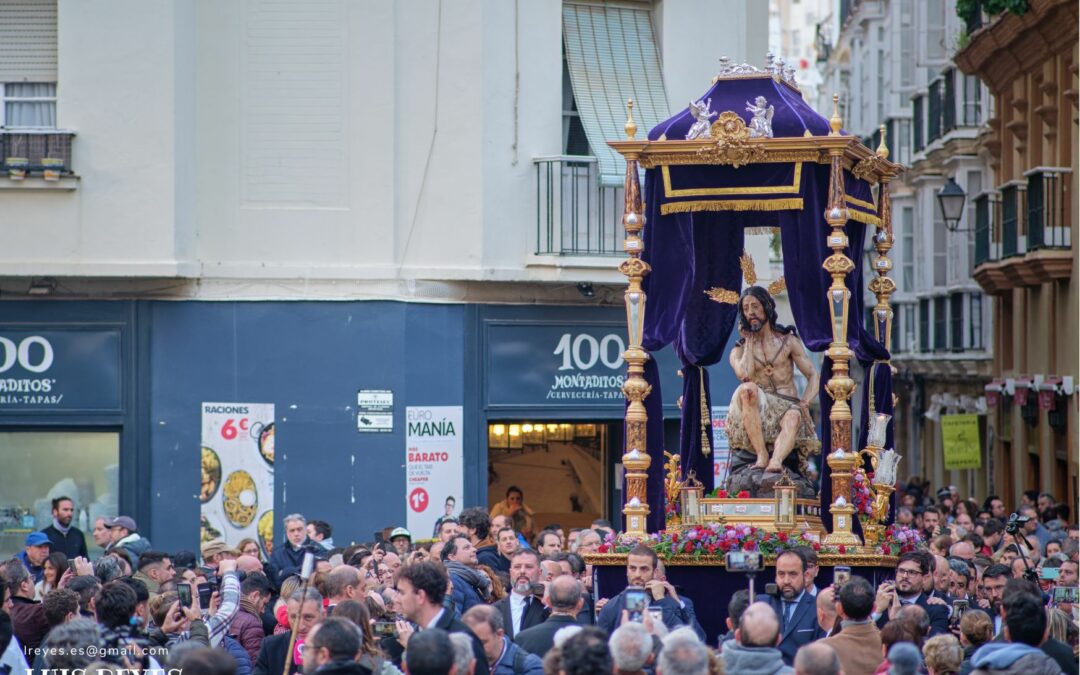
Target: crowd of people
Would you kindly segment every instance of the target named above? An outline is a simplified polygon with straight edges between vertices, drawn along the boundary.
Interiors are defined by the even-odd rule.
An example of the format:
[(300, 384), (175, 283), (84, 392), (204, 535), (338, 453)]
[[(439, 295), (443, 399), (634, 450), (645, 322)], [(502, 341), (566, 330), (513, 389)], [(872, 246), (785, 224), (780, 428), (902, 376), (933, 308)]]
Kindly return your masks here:
[[(813, 547), (789, 548), (775, 557), (775, 586), (753, 598), (744, 589), (724, 598), (713, 589), (676, 587), (652, 547), (637, 544), (626, 556), (627, 589), (610, 597), (597, 597), (587, 556), (616, 534), (606, 520), (568, 531), (556, 523), (538, 527), (516, 487), (491, 512), (471, 507), (454, 516), (450, 505), (430, 540), (418, 541), (400, 526), (375, 543), (334, 543), (332, 523), (292, 513), (283, 519), (285, 539), (267, 558), (256, 540), (203, 542), (199, 551), (158, 551), (129, 516), (97, 519), (91, 536), (103, 555), (91, 561), (84, 534), (72, 525), (74, 503), (64, 496), (52, 501), (53, 525), (26, 536), (24, 551), (0, 565), (0, 673), (117, 673), (122, 669), (177, 674), (455, 674), (771, 675), (794, 672), (803, 675), (929, 675), (1077, 673), (1077, 565), (1080, 536), (1067, 507), (1048, 494), (1026, 493), (1013, 515), (997, 496), (978, 505), (945, 487), (930, 496), (926, 484), (914, 479), (898, 494), (897, 521), (921, 531), (927, 544), (900, 557), (896, 569), (880, 569), (876, 588), (862, 575), (826, 579)], [(726, 632), (708, 636), (698, 620), (694, 601), (726, 604)]]

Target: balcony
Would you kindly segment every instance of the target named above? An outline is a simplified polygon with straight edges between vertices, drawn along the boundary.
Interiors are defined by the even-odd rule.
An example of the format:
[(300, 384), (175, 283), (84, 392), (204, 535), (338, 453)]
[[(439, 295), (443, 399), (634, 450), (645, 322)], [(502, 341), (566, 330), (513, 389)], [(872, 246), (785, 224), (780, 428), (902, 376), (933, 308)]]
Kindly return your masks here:
[[(75, 174), (72, 169), (72, 143), (75, 133), (71, 131), (50, 129), (28, 129), (10, 130), (0, 129), (0, 180), (0, 187), (48, 187), (52, 184), (57, 187), (70, 189), (74, 187)], [(27, 181), (27, 178), (44, 180)]]
[(1071, 169), (1059, 167), (1037, 167), (1025, 172), (1025, 181), (1012, 181), (1002, 186), (1000, 209), (995, 209), (989, 192), (975, 199), (976, 217), (975, 266), (973, 277), (987, 293), (997, 294), (1016, 287), (1035, 286), (1052, 281), (1071, 278), (1073, 263), (1070, 209)]
[(534, 158), (537, 193), (537, 226), (535, 251), (537, 255), (582, 256), (622, 256), (622, 235), (623, 186), (601, 186), (596, 158), (587, 156), (557, 156)]

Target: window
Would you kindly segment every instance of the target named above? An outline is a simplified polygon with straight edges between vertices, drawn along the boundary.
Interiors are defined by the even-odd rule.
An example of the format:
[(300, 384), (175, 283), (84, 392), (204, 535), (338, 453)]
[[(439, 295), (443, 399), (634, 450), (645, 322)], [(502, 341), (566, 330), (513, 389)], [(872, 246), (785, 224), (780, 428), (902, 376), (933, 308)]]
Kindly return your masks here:
[(916, 329), (915, 304), (905, 304), (902, 306), (903, 328), (903, 351), (914, 351), (916, 340)]
[(942, 80), (938, 79), (931, 83), (929, 87), (928, 100), (927, 123), (927, 132), (926, 136), (928, 144), (939, 138), (942, 132), (941, 126), (942, 122)]
[(952, 351), (963, 351), (965, 346), (964, 341), (964, 322), (963, 318), (965, 293), (954, 293), (949, 296), (950, 339), (949, 342)]
[(925, 298), (919, 300), (919, 352), (929, 352), (931, 347), (930, 336), (930, 304), (931, 300)]
[(589, 146), (577, 107), (564, 50), (563, 59), (563, 93), (562, 97), (563, 139), (563, 154), (570, 156), (587, 156), (591, 155)]
[(931, 194), (933, 201), (932, 207), (933, 215), (932, 225), (933, 231), (933, 249), (932, 253), (933, 267), (933, 286), (944, 286), (948, 283), (947, 279), (948, 261), (948, 232), (944, 222), (942, 213), (935, 196)]
[(911, 293), (914, 289), (914, 260), (915, 256), (914, 243), (913, 206), (903, 206), (900, 215), (902, 254), (901, 273), (901, 291)]
[(943, 106), (943, 131), (946, 133), (956, 128), (956, 113), (957, 109), (956, 82), (957, 72), (952, 69), (947, 69), (943, 74), (944, 97)]
[(963, 109), (962, 113), (963, 123), (966, 126), (978, 126), (981, 114), (981, 82), (976, 76), (968, 75), (963, 75)]
[(923, 123), (924, 113), (923, 96), (915, 96), (912, 100), (913, 119), (912, 117), (913, 132), (912, 153), (918, 153), (923, 149), (924, 127)]
[(948, 325), (946, 299), (945, 297), (938, 297), (934, 299), (934, 326), (933, 345), (934, 351), (941, 351), (946, 350)]
[[(969, 198), (966, 202), (965, 223), (961, 226), (971, 230), (961, 234), (967, 237), (967, 257), (963, 267), (958, 267), (955, 274), (959, 278), (967, 278), (974, 265), (973, 261), (976, 257), (976, 231), (978, 224), (976, 200)], [(966, 181), (966, 193), (971, 196), (978, 195), (983, 192), (982, 181), (982, 173), (978, 171), (968, 171)]]
[(1001, 188), (1002, 202), (1002, 220), (1001, 241), (1003, 257), (1017, 254), (1018, 242), (1019, 190), (1017, 185), (1009, 185)]
[(925, 40), (925, 53), (927, 61), (942, 61), (946, 58), (945, 41), (945, 0), (927, 0), (925, 5), (926, 9)]
[(898, 119), (893, 122), (893, 134), (889, 140), (890, 145), (895, 148), (894, 161), (906, 165), (910, 163), (911, 151), (911, 121), (906, 119)]
[(913, 18), (913, 0), (902, 0), (900, 4), (900, 50), (902, 55), (906, 55), (906, 58), (900, 58), (900, 86), (907, 88), (915, 85), (915, 76), (916, 59), (912, 57), (916, 53), (915, 32)]
[(94, 543), (90, 535), (97, 516), (117, 516), (119, 461), (119, 432), (0, 432), (0, 459), (6, 469), (0, 473), (0, 495), (4, 496), (0, 509), (0, 556), (5, 558), (22, 551), (26, 532), (47, 527), (52, 521), (50, 502), (43, 497), (50, 494), (72, 498), (76, 506), (76, 515), (72, 522), (86, 534), (87, 546), (93, 550)]
[(969, 295), (970, 309), (970, 313), (969, 328), (970, 332), (969, 343), (969, 348), (975, 350), (983, 349), (982, 301), (982, 293), (973, 293)]
[(0, 127), (11, 129), (42, 128), (56, 128), (56, 83), (26, 83), (0, 83)]

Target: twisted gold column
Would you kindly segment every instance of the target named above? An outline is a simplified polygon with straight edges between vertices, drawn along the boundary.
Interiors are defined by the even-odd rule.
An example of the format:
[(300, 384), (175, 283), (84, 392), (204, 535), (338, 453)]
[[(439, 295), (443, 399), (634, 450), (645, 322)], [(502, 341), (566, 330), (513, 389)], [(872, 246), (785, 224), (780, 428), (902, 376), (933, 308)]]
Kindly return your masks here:
[[(874, 309), (874, 326), (876, 338), (891, 352), (891, 340), (894, 315), (890, 302), (890, 295), (896, 291), (896, 284), (888, 275), (892, 268), (892, 263), (888, 256), (894, 242), (891, 220), (891, 199), (889, 191), (890, 176), (884, 173), (879, 180), (879, 214), (880, 224), (876, 230), (874, 238), (874, 246), (878, 254), (874, 262), (874, 271), (878, 275), (869, 282), (868, 287), (878, 299)], [(881, 141), (876, 151), (877, 156), (887, 160), (889, 153), (885, 136), (886, 128), (883, 124), (880, 128)]]
[[(832, 230), (827, 239), (827, 246), (834, 251), (822, 264), (832, 279), (827, 298), (832, 323), (833, 339), (826, 353), (832, 362), (832, 374), (825, 387), (833, 402), (830, 417), (830, 442), (827, 461), (832, 471), (833, 503), (828, 506), (833, 520), (833, 532), (826, 537), (825, 543), (835, 545), (858, 545), (862, 542), (851, 531), (854, 508), (851, 504), (851, 473), (859, 456), (851, 451), (852, 415), (849, 402), (856, 385), (849, 375), (849, 364), (852, 354), (847, 342), (850, 293), (844, 283), (846, 275), (855, 269), (854, 262), (845, 254), (849, 241), (844, 229), (848, 220), (843, 179), (843, 148), (831, 148), (828, 204), (824, 217)], [(834, 110), (830, 120), (831, 136), (839, 136), (842, 123), (838, 109), (838, 96), (833, 94)]]
[[(640, 234), (644, 226), (644, 220), (638, 171), (638, 152), (626, 152), (625, 196), (623, 221), (626, 231), (624, 249), (629, 257), (620, 264), (619, 269), (628, 279), (628, 286), (624, 294), (628, 326), (628, 346), (623, 355), (628, 367), (627, 376), (621, 389), (629, 403), (625, 418), (625, 452), (621, 460), (625, 468), (626, 490), (623, 512), (625, 519), (625, 534), (634, 537), (647, 536), (646, 518), (650, 511), (647, 499), (647, 471), (651, 462), (647, 452), (646, 426), (648, 417), (643, 401), (652, 389), (644, 378), (644, 364), (650, 357), (642, 346), (646, 294), (642, 290), (643, 279), (650, 271), (650, 266), (640, 258), (644, 247)], [(625, 127), (628, 139), (633, 140), (637, 129), (632, 117), (633, 101), (627, 103), (628, 117)]]

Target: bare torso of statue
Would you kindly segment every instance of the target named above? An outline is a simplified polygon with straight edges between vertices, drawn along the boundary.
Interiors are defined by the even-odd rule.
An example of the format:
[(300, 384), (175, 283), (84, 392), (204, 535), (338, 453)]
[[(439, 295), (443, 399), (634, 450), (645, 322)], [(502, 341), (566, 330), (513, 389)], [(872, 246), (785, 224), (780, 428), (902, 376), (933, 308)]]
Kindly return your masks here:
[[(732, 447), (751, 451), (756, 457), (755, 467), (769, 473), (780, 473), (785, 460), (796, 446), (816, 445), (818, 441), (808, 407), (818, 393), (818, 375), (794, 329), (777, 324), (774, 302), (766, 290), (759, 287), (750, 287), (741, 296), (739, 306), (739, 331), (741, 339), (731, 353), (730, 364), (742, 384), (735, 391), (729, 408), (727, 431)], [(795, 384), (795, 368), (806, 377), (807, 385), (801, 396)]]

